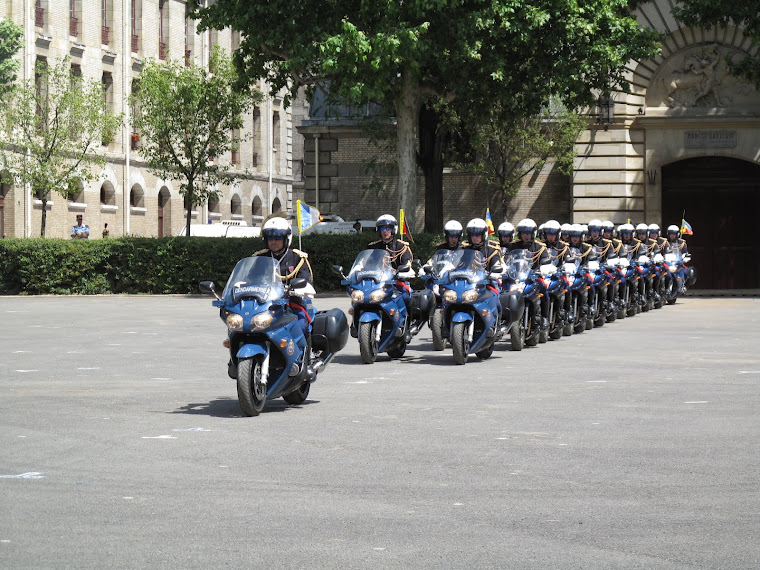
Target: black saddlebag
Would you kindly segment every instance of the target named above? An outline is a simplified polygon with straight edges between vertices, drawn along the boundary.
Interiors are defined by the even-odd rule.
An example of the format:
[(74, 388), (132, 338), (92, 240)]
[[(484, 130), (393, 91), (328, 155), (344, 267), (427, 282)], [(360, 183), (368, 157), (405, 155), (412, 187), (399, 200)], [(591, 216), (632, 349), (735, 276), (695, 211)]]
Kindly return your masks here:
[(434, 295), (430, 290), (424, 289), (419, 291), (414, 291), (411, 298), (410, 308), (412, 317), (415, 321), (427, 321), (435, 310), (436, 300)]
[(316, 314), (312, 326), (312, 348), (327, 353), (335, 353), (339, 351), (346, 345), (348, 337), (349, 331), (347, 319), (343, 311), (337, 308), (325, 311), (321, 311)]

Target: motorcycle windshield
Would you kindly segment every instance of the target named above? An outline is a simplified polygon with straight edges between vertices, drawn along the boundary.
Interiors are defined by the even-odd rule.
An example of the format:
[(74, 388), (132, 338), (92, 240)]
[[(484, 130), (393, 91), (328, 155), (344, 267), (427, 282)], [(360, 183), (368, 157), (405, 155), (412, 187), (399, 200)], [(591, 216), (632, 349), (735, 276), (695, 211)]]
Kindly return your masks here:
[(572, 246), (568, 248), (568, 252), (566, 257), (566, 261), (575, 264), (580, 262), (582, 258), (582, 255), (579, 247), (572, 247)]
[(372, 280), (378, 283), (387, 282), (393, 280), (394, 274), (389, 253), (383, 249), (372, 249), (363, 251), (358, 254), (350, 271), (348, 277), (349, 282), (353, 284), (357, 284), (364, 280)]
[(674, 247), (670, 247), (667, 251), (664, 256), (666, 262), (673, 264), (679, 264), (683, 262), (682, 254), (680, 249), (677, 245)]
[(630, 260), (630, 259), (632, 255), (632, 246), (628, 244), (622, 244), (619, 251), (619, 257), (623, 258), (624, 257)]
[(454, 259), (454, 254), (460, 250), (455, 251), (442, 249), (436, 251), (431, 258), (432, 276), (435, 280), (442, 281), (447, 280), (449, 271), (455, 268), (458, 261)]
[(459, 279), (464, 279), (471, 283), (481, 282), (486, 279), (484, 258), (480, 252), (476, 250), (466, 249), (462, 249), (454, 251), (446, 251), (440, 250), (435, 253), (434, 257), (438, 256), (438, 262), (433, 261), (434, 272), (438, 272), (439, 279), (446, 282), (452, 282)]
[(525, 281), (531, 270), (533, 260), (531, 252), (523, 249), (511, 251), (505, 258), (506, 274), (507, 278), (514, 281)]
[(284, 286), (279, 273), (279, 263), (274, 258), (267, 256), (256, 256), (242, 259), (236, 265), (226, 284), (223, 295), (225, 299), (231, 300), (236, 305), (242, 298), (254, 298), (260, 303), (274, 300), (283, 297), (285, 293)]

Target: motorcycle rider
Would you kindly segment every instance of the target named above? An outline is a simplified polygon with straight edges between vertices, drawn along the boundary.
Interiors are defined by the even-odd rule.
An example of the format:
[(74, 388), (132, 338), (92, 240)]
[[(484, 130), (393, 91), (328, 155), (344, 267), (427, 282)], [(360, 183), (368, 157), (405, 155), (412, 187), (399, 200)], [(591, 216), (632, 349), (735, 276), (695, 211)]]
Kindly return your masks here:
[[(680, 228), (675, 225), (669, 225), (666, 231), (667, 237), (664, 252), (675, 251), (679, 251), (683, 257), (688, 256), (688, 249), (686, 241), (681, 238)], [(694, 269), (690, 267), (688, 270), (688, 279), (683, 282), (679, 290), (679, 294), (684, 294), (687, 289), (687, 283), (690, 287), (695, 279)]]
[(465, 247), (468, 249), (473, 249), (481, 252), (485, 260), (485, 274), (502, 273), (503, 267), (501, 252), (500, 248), (496, 246), (488, 240), (488, 228), (486, 222), (480, 218), (474, 218), (467, 223), (466, 230), (469, 242)]
[(649, 237), (649, 226), (644, 223), (639, 223), (636, 227), (636, 232), (638, 240), (645, 244), (648, 253), (642, 253), (639, 255), (648, 255), (651, 257), (660, 252), (657, 242)]
[[(408, 243), (396, 238), (395, 235), (398, 229), (398, 223), (395, 217), (389, 214), (383, 214), (376, 221), (376, 230), (380, 239), (369, 244), (366, 249), (384, 249), (389, 252), (392, 268), (398, 272), (399, 268), (403, 268), (403, 272), (397, 274), (399, 278), (409, 278), (414, 277), (414, 273), (411, 268), (412, 256), (412, 252)], [(396, 288), (402, 295), (404, 302), (409, 310), (411, 295), (411, 288), (407, 283), (399, 279), (396, 283)]]
[(305, 278), (307, 282), (304, 287), (290, 290), (292, 308), (297, 316), (304, 334), (308, 336), (310, 328), (310, 319), (306, 311), (302, 298), (314, 298), (315, 292), (313, 285), (313, 273), (308, 260), (308, 254), (297, 249), (291, 249), (292, 233), (291, 227), (286, 219), (279, 217), (274, 217), (266, 221), (262, 229), (262, 236), (267, 248), (256, 252), (254, 256), (270, 256), (278, 261), (281, 279), (287, 285), (290, 280), (297, 278)]
[(503, 254), (509, 250), (509, 247), (514, 240), (514, 236), (515, 230), (514, 226), (510, 222), (504, 221), (497, 229), (497, 234), (499, 238), (499, 241)]
[(566, 243), (569, 243), (569, 231), (571, 227), (571, 223), (563, 223), (560, 227), (560, 240)]
[(650, 239), (654, 240), (656, 243), (660, 253), (664, 253), (666, 244), (668, 240), (664, 237), (660, 235), (660, 225), (653, 223), (648, 226), (648, 231)]
[(435, 246), (435, 250), (446, 249), (452, 251), (460, 249), (466, 246), (467, 242), (462, 242), (463, 226), (456, 220), (449, 220), (444, 226), (443, 232), (444, 234), (444, 241)]
[[(612, 241), (603, 237), (603, 222), (598, 219), (593, 219), (588, 223), (589, 234), (587, 243), (593, 247), (599, 256), (599, 262), (603, 263), (610, 259), (617, 257)], [(605, 311), (614, 311), (618, 292), (617, 281), (611, 272), (605, 266), (605, 273), (607, 277), (606, 300)]]
[(602, 237), (612, 243), (612, 253), (607, 257), (617, 257), (619, 252), (620, 248), (622, 242), (618, 238), (614, 237), (615, 227), (613, 223), (609, 220), (605, 220), (602, 224)]
[[(537, 226), (535, 221), (529, 218), (526, 218), (518, 222), (517, 228), (518, 240), (512, 243), (509, 249), (510, 251), (523, 250), (528, 251), (531, 255), (531, 267), (533, 271), (538, 271), (541, 265), (549, 264), (551, 260), (548, 250), (542, 243), (536, 240), (537, 232)], [(546, 316), (548, 312), (547, 286), (543, 280), (539, 278), (536, 282), (540, 295), (540, 314), (535, 315), (535, 325), (540, 326), (542, 330), (548, 328), (548, 320)]]
[(543, 224), (542, 237), (544, 244), (550, 257), (550, 263), (558, 266), (563, 263), (568, 252), (568, 244), (560, 239), (561, 226), (557, 220), (549, 220)]

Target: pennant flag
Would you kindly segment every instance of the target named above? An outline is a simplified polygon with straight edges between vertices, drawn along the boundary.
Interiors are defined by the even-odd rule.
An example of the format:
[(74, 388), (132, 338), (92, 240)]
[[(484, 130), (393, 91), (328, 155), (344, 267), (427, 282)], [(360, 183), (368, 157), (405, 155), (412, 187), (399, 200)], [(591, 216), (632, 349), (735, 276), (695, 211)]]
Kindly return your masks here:
[(486, 219), (485, 219), (487, 226), (488, 230), (488, 234), (490, 235), (495, 233), (495, 231), (489, 208), (487, 208), (486, 215)]
[(299, 234), (303, 233), (304, 231), (322, 220), (320, 212), (315, 208), (303, 203), (299, 200), (297, 200), (297, 219)]
[(693, 231), (691, 225), (684, 219), (682, 219), (682, 223), (681, 226), (680, 231), (682, 235), (693, 235)]
[(404, 210), (400, 208), (399, 224), (399, 228), (402, 238), (405, 234), (413, 244), (414, 241), (409, 229), (408, 225), (405, 219)]

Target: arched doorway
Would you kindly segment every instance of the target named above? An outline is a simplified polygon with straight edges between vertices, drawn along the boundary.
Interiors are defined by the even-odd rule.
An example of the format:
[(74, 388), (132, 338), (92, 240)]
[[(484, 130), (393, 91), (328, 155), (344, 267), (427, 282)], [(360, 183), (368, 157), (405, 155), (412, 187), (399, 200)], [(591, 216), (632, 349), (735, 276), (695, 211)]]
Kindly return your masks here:
[(0, 180), (0, 239), (5, 238), (5, 216), (4, 201), (5, 197), (9, 192), (9, 186)]
[(760, 165), (737, 159), (722, 157), (698, 157), (674, 163), (662, 168), (662, 220), (664, 228), (671, 224), (680, 225), (683, 215), (693, 228), (694, 236), (685, 236), (699, 277), (695, 288), (708, 289), (760, 289), (760, 267), (757, 263), (752, 248), (754, 233), (760, 213)]

